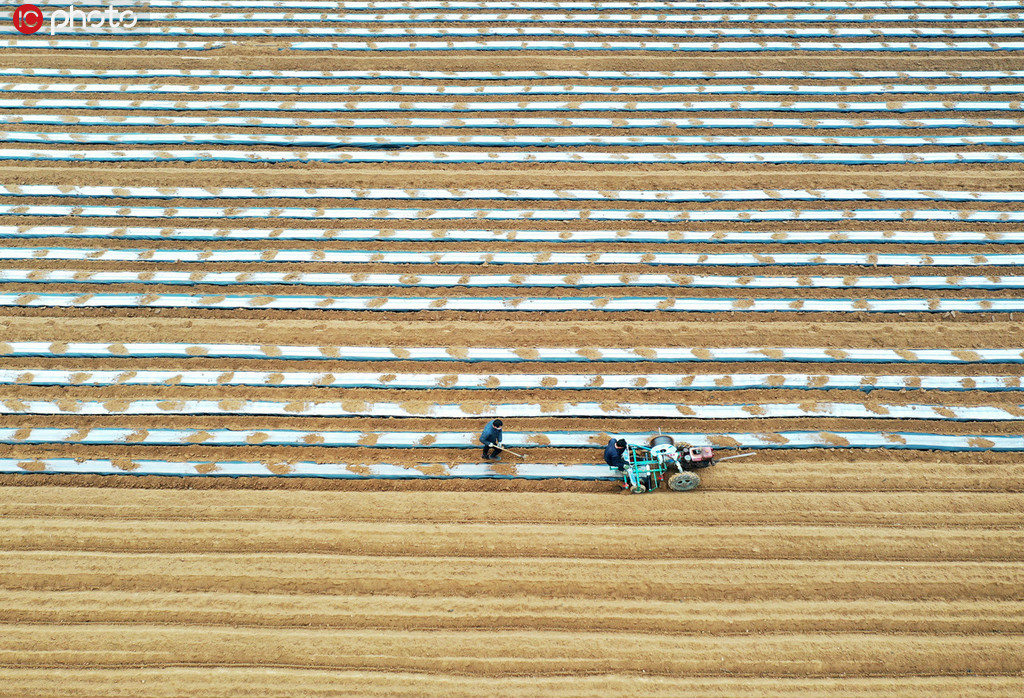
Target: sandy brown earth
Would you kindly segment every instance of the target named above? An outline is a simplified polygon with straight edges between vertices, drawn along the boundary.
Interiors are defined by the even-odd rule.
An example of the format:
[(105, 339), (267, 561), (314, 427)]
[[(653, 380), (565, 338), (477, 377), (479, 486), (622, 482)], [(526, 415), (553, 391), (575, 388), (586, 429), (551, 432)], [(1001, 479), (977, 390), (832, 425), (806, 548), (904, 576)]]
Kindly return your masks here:
[[(829, 450), (766, 453), (704, 471), (698, 491), (630, 497), (609, 482), (431, 482), (67, 476), (34, 472), (0, 477), (0, 695), (7, 696), (525, 696), (1022, 695), (1024, 689), (1024, 468), (1020, 454)], [(963, 349), (1024, 347), (1021, 317), (1002, 314), (768, 314), (434, 313), (34, 309), (0, 309), (0, 342), (50, 342), (54, 358), (0, 358), (4, 368), (422, 372), (427, 373), (810, 373), (1020, 375), (1020, 365), (688, 364), (474, 364), (390, 362), (74, 359), (59, 356), (65, 342), (234, 342), (264, 345), (419, 347), (513, 347), (527, 357), (535, 347), (782, 347)], [(25, 164), (0, 168), (2, 183), (164, 186), (669, 189), (898, 188), (1018, 191), (1020, 166), (552, 166), (136, 165)], [(312, 55), (279, 51), (280, 43), (256, 41), (189, 60), (178, 54), (4, 50), (0, 67), (339, 70), (1020, 70), (1024, 61), (1006, 54), (540, 55)], [(665, 391), (584, 392), (337, 390), (314, 388), (4, 387), (3, 400), (224, 399), (559, 403), (570, 400), (748, 402), (813, 400), (954, 405), (1011, 404), (1019, 393), (760, 391), (682, 396)], [(476, 450), (351, 448), (86, 446), (82, 444), (0, 445), (0, 457), (275, 461), (418, 464), (471, 461)], [(4, 415), (3, 426), (373, 429), (473, 430), (464, 420)], [(498, 267), (422, 265), (229, 264), (61, 263), (4, 263), (16, 269), (446, 273), (643, 273), (646, 265)], [(31, 246), (375, 249), (549, 251), (555, 246), (508, 241), (493, 244), (84, 240), (0, 240), (5, 247)], [(973, 424), (879, 418), (863, 421), (820, 418), (725, 420), (714, 427), (768, 433), (789, 429), (1024, 434), (1020, 421)], [(695, 420), (574, 420), (547, 417), (510, 425), (521, 430), (707, 430)], [(557, 250), (818, 252), (822, 246), (672, 244), (558, 245)], [(1013, 268), (876, 269), (850, 266), (760, 269), (775, 275), (1014, 274)], [(1019, 292), (802, 291), (801, 297), (1019, 297)], [(214, 200), (202, 206), (426, 207), (450, 203)], [(850, 223), (843, 230), (1009, 231), (1009, 224)], [(994, 245), (843, 245), (834, 251), (979, 254)], [(9, 217), (4, 225), (166, 226), (167, 220)], [(624, 289), (517, 289), (514, 295), (725, 295), (729, 293)], [(317, 221), (177, 220), (175, 227), (318, 227)], [(595, 449), (534, 449), (536, 463), (594, 463)], [(582, 221), (541, 226), (528, 222), (498, 223), (499, 229), (645, 229), (653, 224), (595, 225)], [(831, 224), (693, 224), (699, 230), (820, 230)], [(16, 292), (96, 292), (95, 285), (6, 284)], [(239, 285), (238, 293), (320, 293), (308, 288)], [(482, 201), (459, 208), (548, 208), (560, 205)], [(180, 287), (126, 285), (109, 291), (175, 294)], [(401, 289), (337, 290), (335, 295), (416, 295)], [(862, 203), (854, 208), (926, 208), (929, 203)], [(672, 204), (673, 209), (741, 208), (733, 204)], [(775, 201), (764, 208), (813, 208), (820, 204)], [(69, 204), (67, 199), (18, 198), (20, 204)], [(416, 221), (384, 221), (383, 228), (420, 228)], [(436, 289), (422, 295), (499, 295)], [(226, 82), (210, 78), (167, 80), (188, 85)], [(744, 274), (742, 269), (709, 267), (699, 273)], [(483, 228), (471, 220), (429, 228)], [(123, 132), (141, 129), (75, 127), (76, 131)], [(858, 129), (849, 135), (916, 135)], [(994, 208), (970, 202), (948, 206), (962, 210)], [(576, 201), (567, 208), (621, 207)], [(978, 127), (948, 133), (1003, 133)], [(999, 245), (999, 252), (1023, 252), (1021, 245)], [(196, 294), (225, 292), (199, 283)], [(88, 203), (130, 206), (122, 198)], [(726, 133), (687, 128), (685, 135)]]
[[(0, 671), (6, 695), (231, 695), (243, 690), (254, 695), (537, 695), (823, 695), (841, 686), (844, 693), (1016, 695), (1023, 666), (1019, 649), (1024, 618), (1020, 496), (997, 492), (921, 492), (919, 487), (853, 492), (822, 479), (814, 492), (762, 492), (756, 483), (736, 491), (709, 487), (688, 495), (623, 496), (596, 485), (588, 492), (441, 492), (181, 491), (62, 487), (4, 487), (0, 507), (4, 554), (0, 560), (0, 615), (7, 649)], [(937, 478), (957, 465), (940, 461), (932, 465)]]

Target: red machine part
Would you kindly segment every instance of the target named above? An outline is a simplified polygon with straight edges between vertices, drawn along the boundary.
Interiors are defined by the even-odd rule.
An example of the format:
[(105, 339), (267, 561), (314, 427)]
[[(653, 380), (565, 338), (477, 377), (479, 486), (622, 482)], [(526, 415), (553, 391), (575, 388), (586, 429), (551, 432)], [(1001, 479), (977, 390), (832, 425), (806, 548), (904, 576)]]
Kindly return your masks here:
[(701, 463), (709, 465), (714, 461), (714, 455), (713, 448), (708, 446), (703, 447), (691, 447), (685, 450), (683, 454), (683, 461), (689, 463)]

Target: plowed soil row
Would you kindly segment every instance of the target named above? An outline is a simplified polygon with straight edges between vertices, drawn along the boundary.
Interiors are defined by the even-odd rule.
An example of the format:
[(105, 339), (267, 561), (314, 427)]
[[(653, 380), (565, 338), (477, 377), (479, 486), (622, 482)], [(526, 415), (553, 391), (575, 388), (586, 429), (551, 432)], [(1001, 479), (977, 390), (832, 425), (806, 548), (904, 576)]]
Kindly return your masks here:
[(728, 698), (786, 692), (804, 695), (827, 696), (841, 690), (847, 695), (863, 698), (887, 691), (918, 698), (959, 691), (998, 698), (1017, 698), (1021, 682), (1016, 676), (918, 677), (850, 678), (836, 679), (665, 677), (625, 676), (608, 669), (590, 676), (532, 677), (503, 676), (499, 678), (402, 672), (385, 676), (371, 671), (276, 668), (259, 670), (259, 685), (253, 685), (253, 669), (225, 667), (211, 673), (207, 668), (171, 667), (156, 669), (76, 670), (62, 668), (60, 686), (53, 685), (51, 669), (1, 669), (0, 674), (5, 682), (35, 696), (58, 698), (92, 696), (100, 686), (106, 695), (127, 698), (165, 698), (178, 692), (192, 694), (205, 691), (227, 695), (245, 694), (262, 698), (290, 698), (295, 695), (316, 696), (413, 696), (441, 692), (446, 696), (473, 698), (480, 695), (528, 698), (541, 693), (547, 696), (609, 695), (677, 698), (685, 696)]
[[(350, 524), (419, 525), (451, 525), (548, 526), (566, 532), (578, 525), (583, 535), (612, 531), (617, 535), (635, 526), (710, 525), (755, 526), (832, 526), (836, 527), (889, 526), (1005, 529), (1011, 532), (1024, 523), (1024, 513), (1016, 507), (1020, 498), (1011, 494), (986, 493), (882, 492), (785, 492), (733, 491), (717, 487), (703, 489), (684, 497), (664, 493), (645, 498), (600, 495), (591, 506), (579, 506), (579, 501), (589, 501), (575, 494), (547, 494), (528, 497), (482, 492), (476, 497), (452, 497), (440, 492), (310, 492), (300, 495), (278, 491), (260, 493), (226, 491), (218, 493), (180, 492), (169, 498), (163, 493), (137, 490), (118, 493), (88, 488), (61, 488), (42, 485), (34, 489), (6, 487), (0, 509), (7, 531), (26, 540), (24, 530), (8, 521), (40, 521), (68, 535), (76, 535), (73, 526), (99, 524), (163, 525), (165, 536), (181, 522), (200, 535), (207, 524), (250, 525), (255, 535), (278, 535), (272, 524), (279, 522), (296, 532), (300, 523), (334, 527), (337, 536)], [(952, 465), (952, 457), (938, 458), (936, 464)], [(809, 463), (788, 463), (790, 471)], [(381, 511), (387, 509), (387, 522), (381, 522)], [(831, 462), (837, 473), (842, 469), (838, 461)], [(1005, 468), (1008, 476), (1022, 469)]]
[[(730, 288), (714, 289), (667, 287), (634, 287), (552, 288), (534, 287), (512, 288), (443, 288), (353, 287), (233, 285), (229, 286), (198, 284), (194, 286), (129, 284), (104, 286), (85, 284), (16, 284), (3, 284), (5, 293), (19, 294), (24, 298), (31, 298), (37, 294), (73, 294), (83, 297), (110, 293), (121, 294), (174, 294), (189, 293), (208, 298), (216, 298), (223, 295), (247, 295), (257, 299), (252, 305), (259, 306), (262, 299), (281, 296), (300, 295), (383, 299), (392, 298), (488, 298), (519, 299), (593, 297), (610, 299), (619, 298), (696, 299), (705, 298), (742, 299), (895, 299), (904, 298), (957, 299), (1020, 299), (1020, 289), (868, 289), (864, 288), (834, 289), (803, 288), (793, 289), (762, 289)], [(658, 311), (625, 311), (646, 314)], [(742, 312), (744, 305), (736, 305), (736, 310)], [(145, 302), (137, 304), (144, 311)], [(815, 317), (819, 311), (809, 311)], [(549, 311), (558, 314), (566, 311)]]
[[(282, 668), (306, 667), (331, 670), (412, 671), (491, 676), (518, 675), (515, 664), (529, 665), (533, 676), (592, 675), (613, 671), (661, 676), (682, 673), (703, 676), (731, 676), (823, 677), (822, 666), (844, 674), (869, 675), (886, 665), (877, 658), (890, 652), (900, 658), (896, 670), (903, 674), (1011, 674), (1020, 670), (1019, 635), (956, 637), (901, 637), (884, 634), (826, 637), (797, 633), (743, 637), (668, 637), (639, 633), (540, 631), (414, 631), (212, 628), (136, 627), (96, 624), (63, 627), (61, 649), (52, 649), (53, 626), (23, 624), (6, 632), (26, 656), (46, 655), (40, 665), (54, 669), (94, 667), (106, 669), (151, 666)], [(719, 654), (725, 660), (710, 668), (700, 653)], [(762, 659), (766, 654), (778, 658), (778, 664)], [(95, 649), (130, 646), (130, 650)], [(805, 659), (809, 651), (818, 659)]]
[[(62, 342), (128, 343), (132, 342), (242, 343), (260, 345), (422, 347), (572, 347), (581, 349), (605, 347), (792, 347), (925, 349), (1024, 347), (1024, 327), (1006, 318), (977, 327), (954, 322), (903, 322), (886, 330), (885, 336), (867, 332), (851, 322), (826, 323), (785, 317), (768, 322), (715, 318), (713, 325), (656, 319), (639, 322), (588, 323), (572, 321), (532, 321), (527, 327), (498, 318), (487, 318), (486, 330), (476, 323), (436, 321), (382, 321), (371, 324), (323, 318), (314, 324), (290, 319), (256, 322), (202, 317), (185, 321), (158, 317), (100, 322), (64, 314), (37, 318), (0, 317), (5, 341), (40, 341), (56, 343), (50, 350), (59, 354)], [(296, 367), (306, 366), (306, 362), (289, 362)]]
[[(133, 522), (131, 539), (119, 539), (124, 522), (79, 522), (69, 531), (65, 522), (18, 518), (5, 520), (0, 528), (9, 551), (46, 551), (72, 549), (90, 552), (159, 554), (180, 550), (183, 546), (196, 553), (321, 554), (343, 556), (488, 558), (498, 556), (497, 541), (505, 537), (516, 541), (515, 554), (525, 558), (563, 557), (581, 560), (602, 558), (610, 548), (619, 550), (618, 559), (649, 559), (650, 551), (633, 547), (637, 532), (630, 527), (612, 526), (584, 528), (534, 524), (462, 524), (453, 532), (438, 530), (436, 524), (392, 524), (383, 522), (318, 524), (310, 521), (277, 523), (271, 532), (260, 522), (160, 522)], [(976, 561), (1014, 561), (1024, 541), (1024, 533), (1014, 530), (954, 530), (860, 527), (842, 530), (820, 526), (720, 526), (716, 536), (702, 536), (701, 526), (647, 526), (644, 534), (660, 542), (657, 555), (677, 560), (710, 559), (819, 560), (825, 548), (835, 560), (947, 561), (961, 558), (960, 549), (970, 549)]]
[(836, 634), (885, 631), (897, 635), (928, 633), (1019, 633), (1024, 605), (1018, 602), (968, 602), (953, 610), (944, 602), (872, 602), (864, 601), (815, 603), (786, 601), (745, 603), (576, 600), (570, 609), (562, 601), (531, 597), (483, 601), (458, 597), (425, 598), (412, 596), (306, 595), (300, 608), (285, 594), (262, 595), (259, 610), (253, 608), (253, 595), (239, 593), (218, 595), (199, 592), (164, 595), (157, 592), (139, 592), (126, 599), (104, 592), (76, 591), (55, 593), (46, 608), (40, 608), (31, 592), (4, 592), (5, 607), (0, 618), (42, 625), (120, 624), (129, 627), (183, 627), (194, 623), (197, 611), (209, 626), (220, 627), (285, 629), (314, 626), (326, 630), (380, 630), (469, 631), (526, 629), (531, 631), (636, 632), (681, 635), (682, 626), (700, 633), (728, 635), (772, 632), (803, 633), (828, 631)]
[[(470, 324), (489, 320), (491, 315), (500, 314), (503, 321), (527, 325), (537, 321), (634, 322), (650, 319), (662, 322), (674, 321), (696, 325), (706, 325), (712, 319), (709, 313), (695, 312), (630, 311), (617, 312), (593, 311), (540, 312), (490, 311), (428, 311), (412, 312), (269, 310), (225, 310), (159, 309), (134, 308), (128, 310), (135, 318), (175, 318), (185, 322), (200, 318), (245, 321), (252, 323), (298, 320), (313, 325), (332, 319), (361, 322), (449, 321)], [(818, 320), (825, 324), (843, 323), (861, 324), (865, 327), (897, 325), (904, 322), (953, 321), (967, 325), (986, 326), (1009, 318), (1014, 313), (969, 312), (950, 311), (941, 313), (927, 312), (844, 312), (782, 312), (774, 314), (798, 318), (804, 321)], [(126, 315), (124, 309), (102, 308), (75, 309), (75, 317), (92, 319), (96, 322), (115, 320)], [(69, 309), (11, 307), (5, 310), (9, 318), (47, 318)], [(728, 311), (728, 319), (751, 322), (771, 320), (773, 313), (754, 313), (739, 311)]]
[[(220, 166), (204, 170), (213, 181), (193, 179), (191, 166), (170, 168), (141, 165), (123, 169), (84, 164), (73, 169), (49, 167), (26, 163), (15, 167), (7, 165), (0, 169), (6, 184), (59, 184), (109, 186), (214, 186), (327, 188), (332, 186), (368, 188), (377, 187), (443, 188), (456, 187), (485, 188), (580, 188), (604, 182), (613, 189), (692, 189), (698, 187), (716, 190), (747, 188), (778, 188), (781, 184), (777, 174), (785, 174), (787, 167), (767, 176), (762, 168), (745, 167), (746, 172), (725, 174), (714, 168), (695, 168), (682, 165), (667, 172), (649, 173), (629, 167), (595, 168), (592, 176), (585, 179), (556, 171), (525, 174), (517, 170), (503, 169), (477, 172), (468, 183), (464, 174), (412, 167), (386, 172), (376, 168), (357, 165), (338, 171), (312, 174), (301, 168), (239, 168)], [(925, 166), (899, 176), (898, 187), (919, 188), (969, 189), (973, 186), (993, 191), (1015, 191), (1020, 188), (1016, 171), (990, 172), (969, 166), (957, 167), (954, 173)], [(896, 185), (886, 169), (858, 169), (818, 166), (798, 177), (784, 179), (787, 188), (891, 188)], [(430, 172), (429, 181), (423, 177), (423, 172)]]

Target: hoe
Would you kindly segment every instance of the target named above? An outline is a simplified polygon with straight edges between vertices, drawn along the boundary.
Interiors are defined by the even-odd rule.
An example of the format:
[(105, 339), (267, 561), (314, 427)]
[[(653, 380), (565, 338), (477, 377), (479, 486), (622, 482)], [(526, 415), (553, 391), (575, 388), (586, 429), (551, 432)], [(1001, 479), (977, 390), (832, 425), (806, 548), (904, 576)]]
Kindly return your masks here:
[(667, 477), (668, 488), (675, 491), (687, 491), (695, 489), (700, 483), (700, 476), (693, 471), (711, 466), (717, 462), (754, 455), (755, 452), (739, 454), (716, 459), (713, 447), (678, 447), (670, 435), (659, 434), (650, 438), (647, 446), (628, 444), (625, 455), (627, 463), (622, 473), (624, 487), (634, 494), (639, 494), (657, 489), (665, 478), (670, 467), (674, 467), (676, 471)]

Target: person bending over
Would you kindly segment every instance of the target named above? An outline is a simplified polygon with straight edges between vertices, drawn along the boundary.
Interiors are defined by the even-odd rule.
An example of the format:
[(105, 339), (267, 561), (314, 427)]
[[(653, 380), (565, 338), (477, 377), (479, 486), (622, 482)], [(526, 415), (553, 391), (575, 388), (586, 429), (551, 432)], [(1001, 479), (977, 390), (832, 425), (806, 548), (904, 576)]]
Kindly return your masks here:
[(502, 430), (503, 422), (499, 419), (495, 419), (487, 423), (479, 439), (483, 446), (483, 460), (500, 461), (501, 457), (497, 454), (501, 451), (503, 434)]
[(625, 439), (610, 439), (604, 453), (605, 462), (611, 467), (618, 469), (619, 471), (623, 471), (627, 463), (625, 456), (625, 452), (627, 447), (627, 443)]

